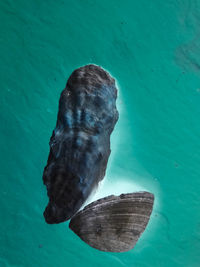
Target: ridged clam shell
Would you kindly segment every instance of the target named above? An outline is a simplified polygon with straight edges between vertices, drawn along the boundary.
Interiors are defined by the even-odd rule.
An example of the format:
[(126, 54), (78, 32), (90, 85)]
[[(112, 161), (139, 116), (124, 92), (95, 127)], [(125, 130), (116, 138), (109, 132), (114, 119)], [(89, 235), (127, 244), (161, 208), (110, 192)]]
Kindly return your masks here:
[(78, 211), (98, 182), (104, 178), (108, 159), (110, 154), (110, 136), (118, 119), (118, 112), (116, 108), (116, 104), (117, 90), (115, 84), (115, 80), (104, 70), (100, 67), (95, 65), (87, 65), (75, 70), (68, 79), (66, 87), (61, 94), (59, 104), (59, 109), (57, 119), (57, 123), (50, 140), (50, 151), (47, 164), (44, 170), (43, 177), (44, 184), (46, 184), (49, 201), (44, 213), (44, 216), (47, 223), (57, 223), (65, 221), (69, 219)]
[(135, 245), (138, 239), (145, 229), (148, 223), (152, 211), (154, 200), (154, 195), (147, 192), (140, 192), (136, 193), (123, 194), (119, 196), (112, 195), (98, 200), (88, 205), (71, 219), (69, 227), (85, 242), (89, 245), (101, 251), (114, 252), (123, 252), (132, 249)]

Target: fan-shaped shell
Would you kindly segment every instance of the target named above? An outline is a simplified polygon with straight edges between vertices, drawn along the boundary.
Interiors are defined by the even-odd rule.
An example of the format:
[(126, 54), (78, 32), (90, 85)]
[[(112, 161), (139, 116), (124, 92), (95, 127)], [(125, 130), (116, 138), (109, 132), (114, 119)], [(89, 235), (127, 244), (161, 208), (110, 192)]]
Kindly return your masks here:
[(107, 162), (110, 154), (110, 135), (118, 119), (118, 112), (116, 108), (116, 104), (117, 90), (115, 84), (115, 80), (104, 70), (100, 67), (95, 65), (87, 65), (74, 71), (68, 80), (66, 87), (61, 94), (56, 127), (53, 132), (50, 142), (50, 151), (47, 164), (44, 170), (43, 176), (43, 180), (48, 192), (49, 202), (45, 210), (44, 215), (47, 223), (58, 223), (70, 219), (80, 208), (99, 181), (103, 179), (106, 171)]
[(145, 229), (148, 223), (152, 211), (154, 200), (153, 194), (146, 192), (140, 192), (136, 193), (123, 194), (119, 196), (112, 195), (98, 200), (88, 205), (71, 219), (69, 227), (85, 242), (89, 245), (99, 250), (110, 252), (123, 252), (132, 249), (136, 243), (138, 239)]

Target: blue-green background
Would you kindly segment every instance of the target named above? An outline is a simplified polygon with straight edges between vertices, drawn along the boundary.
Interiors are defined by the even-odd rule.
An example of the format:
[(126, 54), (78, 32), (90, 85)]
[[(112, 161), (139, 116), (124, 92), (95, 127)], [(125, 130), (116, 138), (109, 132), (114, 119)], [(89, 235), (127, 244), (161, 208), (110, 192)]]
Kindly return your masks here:
[[(182, 266), (195, 267), (200, 266), (200, 113), (200, 0), (46, 0), (0, 0), (0, 7), (0, 150), (0, 266), (51, 267), (75, 267), (82, 266), (93, 267), (97, 266), (160, 267)], [(120, 112), (120, 118), (112, 137), (112, 152), (105, 181), (96, 197), (111, 193), (117, 193), (144, 189), (154, 193), (156, 200), (151, 220), (145, 232), (133, 250), (121, 254), (100, 252), (83, 243), (68, 227), (68, 223), (56, 225), (46, 225), (42, 214), (47, 201), (46, 190), (42, 182), (42, 174), (49, 151), (48, 142), (56, 122), (59, 96), (70, 74), (75, 68), (90, 63), (94, 63), (103, 66), (117, 79), (119, 89), (118, 108)]]

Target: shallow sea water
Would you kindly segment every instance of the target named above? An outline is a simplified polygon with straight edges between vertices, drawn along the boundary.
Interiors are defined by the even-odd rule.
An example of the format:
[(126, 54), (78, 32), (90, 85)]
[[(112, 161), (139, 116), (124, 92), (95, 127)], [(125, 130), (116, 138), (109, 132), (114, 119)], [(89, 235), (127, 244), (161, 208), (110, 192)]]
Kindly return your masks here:
[[(1, 96), (0, 115), (1, 128), (0, 135), (0, 267), (64, 267), (93, 266), (102, 267), (118, 266), (137, 267), (162, 267), (181, 266), (196, 267), (200, 266), (200, 152), (200, 125), (199, 121), (200, 113), (200, 2), (196, 0), (142, 0), (138, 1), (134, 0), (68, 0), (46, 1), (32, 0), (28, 1), (0, 0), (0, 55), (1, 61), (0, 70)], [(149, 225), (133, 250), (125, 253), (107, 253), (98, 251), (83, 243), (68, 227), (68, 222), (57, 225), (46, 225), (42, 214), (47, 202), (46, 190), (42, 182), (42, 172), (47, 160), (49, 149), (48, 142), (56, 122), (59, 96), (70, 74), (75, 68), (90, 63), (98, 64), (108, 70), (117, 80), (119, 88), (118, 106), (120, 118), (112, 135), (112, 151), (105, 180), (91, 200), (113, 193), (117, 194), (145, 190), (155, 193), (155, 206)]]

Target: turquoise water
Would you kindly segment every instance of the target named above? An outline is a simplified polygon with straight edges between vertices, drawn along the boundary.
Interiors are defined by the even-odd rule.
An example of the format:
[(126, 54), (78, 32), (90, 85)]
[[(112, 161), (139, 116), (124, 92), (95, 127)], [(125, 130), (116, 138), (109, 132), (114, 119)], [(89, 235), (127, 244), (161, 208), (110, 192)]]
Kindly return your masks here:
[[(0, 266), (76, 267), (81, 266), (92, 267), (96, 266), (161, 267), (182, 266), (195, 267), (200, 266), (200, 176), (200, 144), (199, 140), (200, 128), (199, 120), (200, 110), (200, 41), (199, 34), (200, 14), (200, 2), (196, 0), (153, 0), (123, 0), (64, 0), (50, 1), (29, 0), (0, 0), (0, 50), (1, 66), (0, 73), (1, 91), (0, 119), (1, 123), (0, 139), (1, 155), (0, 153)], [(151, 220), (145, 232), (133, 250), (121, 254), (100, 252), (84, 244), (68, 227), (68, 223), (56, 225), (46, 225), (42, 214), (47, 202), (46, 190), (42, 182), (42, 174), (49, 151), (48, 142), (56, 122), (59, 94), (65, 86), (67, 78), (74, 69), (89, 63), (98, 64), (105, 68), (118, 80), (119, 89), (118, 108), (120, 112), (120, 118), (112, 137), (112, 152), (105, 181), (93, 199), (107, 194), (141, 190), (146, 190), (154, 193), (156, 200)]]

